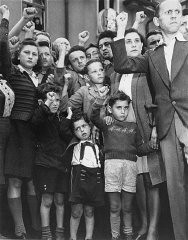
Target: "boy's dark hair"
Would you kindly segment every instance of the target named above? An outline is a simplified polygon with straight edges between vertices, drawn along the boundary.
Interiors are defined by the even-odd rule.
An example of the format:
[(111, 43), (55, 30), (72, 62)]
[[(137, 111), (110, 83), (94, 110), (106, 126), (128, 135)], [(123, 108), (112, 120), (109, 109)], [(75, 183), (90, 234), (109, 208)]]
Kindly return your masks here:
[(113, 106), (116, 102), (116, 101), (120, 100), (121, 101), (127, 101), (129, 105), (131, 101), (130, 97), (123, 92), (122, 91), (118, 91), (114, 93), (110, 98), (108, 102), (109, 106), (112, 107), (113, 107)]
[(116, 37), (116, 33), (109, 30), (107, 30), (101, 33), (100, 34), (98, 38), (97, 46), (98, 45), (99, 47), (99, 41), (104, 38), (111, 38), (113, 40), (114, 37)]
[(77, 51), (81, 51), (85, 53), (86, 53), (86, 51), (84, 47), (82, 46), (76, 45), (72, 47), (71, 48), (67, 54), (69, 58), (69, 55), (73, 52)]
[(155, 30), (148, 32), (146, 36), (146, 38), (147, 40), (150, 36), (160, 34), (162, 37), (162, 32), (158, 30)]
[(85, 73), (88, 73), (88, 66), (93, 63), (97, 62), (101, 63), (102, 67), (103, 65), (103, 64), (100, 59), (92, 59), (88, 61), (85, 66)]
[(144, 37), (138, 30), (133, 28), (128, 28), (130, 29), (125, 30), (124, 36), (125, 36), (130, 33), (137, 33), (139, 36), (142, 43), (143, 43), (142, 54), (144, 53), (144, 49), (146, 46), (146, 41)]
[(44, 101), (46, 98), (46, 94), (49, 92), (53, 92), (60, 95), (61, 97), (62, 89), (60, 86), (53, 84), (48, 83), (44, 83), (44, 84), (39, 85), (37, 89), (38, 93), (38, 99), (42, 99)]
[(82, 119), (84, 119), (84, 121), (90, 125), (90, 122), (88, 116), (87, 118), (87, 114), (85, 114), (79, 109), (75, 109), (77, 110), (74, 110), (72, 115), (71, 122), (71, 129), (73, 133), (74, 131), (74, 123)]
[(43, 46), (50, 48), (50, 50), (51, 50), (49, 42), (45, 41), (42, 41), (38, 43), (39, 48), (40, 47), (45, 47)]

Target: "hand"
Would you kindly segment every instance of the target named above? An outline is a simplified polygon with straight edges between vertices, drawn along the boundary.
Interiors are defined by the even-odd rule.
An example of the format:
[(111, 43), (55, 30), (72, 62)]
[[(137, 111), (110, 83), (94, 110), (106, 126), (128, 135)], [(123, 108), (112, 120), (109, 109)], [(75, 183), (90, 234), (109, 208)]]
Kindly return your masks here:
[(10, 13), (9, 9), (7, 5), (1, 5), (0, 8), (0, 12), (2, 15), (4, 19), (6, 17), (8, 20)]
[(142, 24), (145, 20), (147, 16), (145, 15), (144, 11), (140, 11), (136, 13), (135, 23), (136, 22), (138, 24)]
[(79, 45), (80, 45), (84, 46), (85, 44), (88, 40), (90, 36), (90, 33), (88, 31), (84, 31), (78, 34)]
[(104, 120), (106, 124), (107, 125), (111, 125), (114, 121), (114, 119), (110, 116), (106, 116), (105, 118), (104, 116)]
[(66, 73), (64, 76), (65, 81), (65, 85), (68, 85), (69, 81), (71, 77), (71, 74), (70, 73)]
[(51, 74), (49, 75), (48, 76), (46, 82), (46, 83), (50, 83), (53, 84), (54, 82), (54, 76), (55, 75)]
[(151, 148), (158, 150), (156, 149), (158, 149), (157, 134), (156, 127), (153, 127), (151, 135), (150, 144)]
[(91, 137), (94, 144), (95, 143), (99, 141), (99, 129), (95, 126), (93, 126), (92, 131)]
[(35, 25), (33, 21), (30, 21), (23, 27), (23, 31), (28, 32), (34, 32), (35, 29)]
[(100, 98), (104, 98), (102, 99), (106, 98), (106, 96), (109, 91), (109, 87), (108, 86), (104, 86), (100, 88), (99, 91)]
[(29, 21), (33, 19), (37, 13), (37, 10), (33, 7), (27, 7), (29, 8), (24, 8), (23, 13), (24, 20), (25, 19)]
[(73, 108), (69, 107), (67, 109), (67, 119), (71, 119), (72, 117), (73, 111), (72, 113), (72, 109)]
[(67, 48), (65, 44), (58, 44), (57, 47), (58, 45), (58, 49), (59, 55), (61, 55), (65, 56), (67, 52)]
[(45, 102), (45, 103), (49, 108), (50, 106), (53, 102), (55, 99), (55, 93), (53, 92), (49, 92), (46, 94), (47, 98)]
[(17, 36), (13, 36), (13, 37), (9, 39), (9, 47), (11, 52), (13, 52), (17, 50), (19, 46), (20, 42), (18, 37)]
[(117, 36), (118, 38), (122, 37), (122, 38), (124, 37), (124, 33), (127, 26), (128, 18), (128, 13), (127, 13), (123, 11), (116, 17), (117, 29)]

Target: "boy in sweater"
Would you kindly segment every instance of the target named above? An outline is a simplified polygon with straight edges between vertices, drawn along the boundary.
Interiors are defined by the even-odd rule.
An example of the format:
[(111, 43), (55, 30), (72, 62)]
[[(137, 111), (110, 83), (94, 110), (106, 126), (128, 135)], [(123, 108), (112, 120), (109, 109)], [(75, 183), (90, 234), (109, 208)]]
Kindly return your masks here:
[[(119, 91), (109, 98), (107, 109), (113, 119), (113, 124), (107, 125), (104, 120), (100, 118), (100, 109), (103, 103), (103, 99), (97, 99), (93, 105), (91, 116), (91, 121), (103, 132), (104, 142), (105, 166), (104, 172), (105, 176), (105, 190), (108, 194), (110, 203), (110, 217), (112, 240), (119, 239), (120, 235), (120, 215), (121, 209), (123, 214), (123, 222), (124, 226), (123, 231), (126, 240), (132, 240), (132, 202), (136, 191), (136, 187), (137, 165), (136, 166), (137, 157), (153, 151), (149, 143), (144, 143), (138, 130), (136, 123), (126, 121), (129, 109), (130, 99), (125, 93)], [(104, 91), (104, 98), (106, 93)]]

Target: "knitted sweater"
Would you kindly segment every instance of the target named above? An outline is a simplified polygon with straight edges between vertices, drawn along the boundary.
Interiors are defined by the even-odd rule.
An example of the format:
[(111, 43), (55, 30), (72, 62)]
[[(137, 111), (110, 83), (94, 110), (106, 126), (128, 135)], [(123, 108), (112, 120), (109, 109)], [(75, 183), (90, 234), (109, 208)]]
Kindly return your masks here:
[(65, 150), (72, 138), (72, 133), (70, 129), (70, 120), (65, 118), (60, 119), (58, 115), (51, 113), (49, 108), (42, 102), (41, 105), (36, 108), (31, 120), (33, 126), (36, 131), (36, 135), (38, 143), (37, 148), (35, 164), (38, 165), (50, 168), (56, 168), (62, 171), (66, 171), (65, 165), (62, 157)]
[(153, 151), (150, 147), (148, 143), (144, 143), (143, 139), (142, 139), (136, 123), (132, 122), (123, 122), (115, 120), (114, 121), (111, 125), (106, 125), (106, 123), (100, 117), (100, 109), (102, 105), (98, 102), (97, 101), (92, 105), (91, 121), (103, 132), (104, 146), (105, 159), (124, 159), (128, 160), (135, 161), (137, 160), (137, 156), (141, 156)]
[[(0, 62), (6, 61), (7, 64), (4, 64), (4, 69), (2, 73), (9, 83), (11, 87), (15, 94), (15, 102), (12, 110), (11, 117), (12, 119), (16, 119), (26, 121), (30, 119), (33, 113), (35, 108), (37, 105), (37, 90), (31, 79), (28, 74), (24, 71), (25, 72), (21, 72), (18, 67), (13, 65), (11, 62), (11, 56), (8, 48), (1, 48)], [(4, 35), (8, 33), (8, 27), (9, 25), (7, 20), (3, 18), (1, 26), (4, 30)], [(1, 39), (3, 38), (1, 38), (0, 37), (0, 41), (5, 41)], [(0, 46), (2, 45), (2, 42), (0, 42)]]

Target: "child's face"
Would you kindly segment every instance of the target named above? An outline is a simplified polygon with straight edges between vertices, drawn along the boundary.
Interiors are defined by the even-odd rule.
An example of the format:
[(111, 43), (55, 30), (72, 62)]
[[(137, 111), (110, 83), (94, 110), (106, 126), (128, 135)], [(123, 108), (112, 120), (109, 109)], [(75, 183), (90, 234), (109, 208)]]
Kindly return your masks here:
[(125, 121), (128, 115), (129, 109), (129, 105), (127, 101), (117, 100), (112, 107), (109, 107), (108, 111), (109, 109), (109, 111), (113, 116), (116, 120), (121, 121)]
[(104, 69), (101, 63), (99, 62), (94, 62), (89, 65), (88, 66), (88, 74), (91, 81), (95, 84), (102, 84), (104, 82), (105, 74)]
[(52, 113), (56, 113), (58, 111), (60, 103), (60, 95), (56, 93), (54, 93), (54, 99), (52, 103), (51, 103), (49, 107), (51, 112)]
[(81, 119), (75, 122), (74, 123), (74, 132), (77, 138), (81, 140), (88, 140), (90, 137), (91, 132), (91, 128), (87, 122), (83, 119)]

